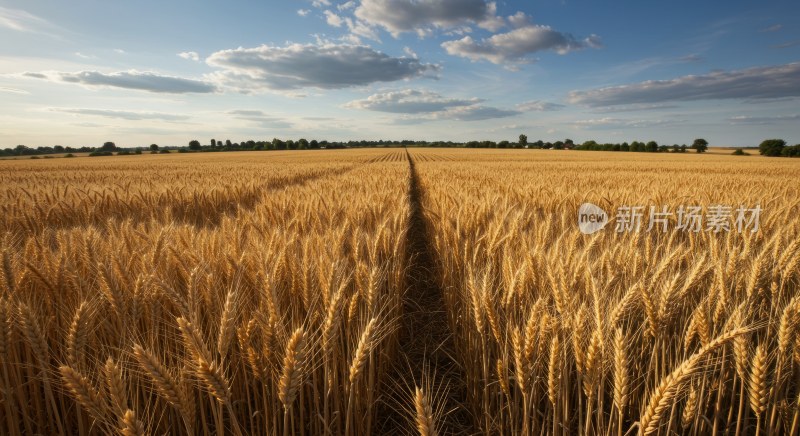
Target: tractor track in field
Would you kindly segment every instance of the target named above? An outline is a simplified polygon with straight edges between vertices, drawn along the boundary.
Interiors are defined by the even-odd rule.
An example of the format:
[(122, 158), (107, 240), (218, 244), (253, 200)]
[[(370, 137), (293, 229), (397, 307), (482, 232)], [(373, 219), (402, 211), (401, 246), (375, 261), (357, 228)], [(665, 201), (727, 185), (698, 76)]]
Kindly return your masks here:
[(437, 280), (437, 265), (424, 215), (423, 202), (424, 194), (413, 156), (405, 150), (409, 165), (409, 184), (408, 199), (410, 207), (409, 227), (406, 236), (406, 289), (403, 300), (403, 315), (399, 322), (398, 357), (390, 371), (385, 392), (394, 392), (395, 401), (405, 403), (405, 408), (392, 404), (385, 404), (377, 422), (376, 434), (416, 434), (412, 419), (413, 404), (410, 400), (415, 385), (425, 388), (434, 410), (440, 409), (443, 416), (439, 416), (438, 426), (439, 434), (456, 435), (468, 435), (477, 433), (473, 418), (467, 410), (467, 389), (462, 369), (455, 359), (455, 350), (442, 291)]

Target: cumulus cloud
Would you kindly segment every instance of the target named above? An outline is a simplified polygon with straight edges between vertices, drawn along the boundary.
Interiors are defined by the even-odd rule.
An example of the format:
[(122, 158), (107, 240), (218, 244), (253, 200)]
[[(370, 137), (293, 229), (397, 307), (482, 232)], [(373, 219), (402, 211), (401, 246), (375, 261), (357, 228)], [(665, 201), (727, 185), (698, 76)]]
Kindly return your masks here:
[(535, 100), (521, 103), (515, 106), (521, 111), (532, 112), (557, 111), (565, 107), (560, 104)]
[(382, 27), (396, 37), (405, 32), (415, 32), (421, 36), (428, 35), (431, 27), (445, 28), (458, 27), (466, 23), (475, 23), (492, 31), (498, 30), (505, 23), (496, 16), (496, 6), (494, 2), (487, 2), (483, 0), (363, 0), (355, 10), (355, 16), (369, 24)]
[(337, 5), (337, 10), (342, 11), (349, 10), (355, 8), (356, 4), (356, 2), (352, 0), (351, 0), (344, 3)]
[(279, 47), (263, 45), (255, 48), (242, 48), (219, 51), (210, 55), (206, 61), (209, 65), (222, 69), (209, 77), (244, 92), (263, 89), (282, 90), (291, 90), (305, 88), (334, 89), (366, 85), (377, 82), (389, 82), (419, 77), (437, 73), (439, 66), (423, 63), (416, 59), (405, 57), (393, 57), (363, 45), (321, 43), (317, 44), (292, 44), (285, 47)]
[(306, 17), (311, 11), (312, 10), (304, 9), (299, 9), (298, 11), (297, 9), (297, 14), (302, 17)]
[(79, 115), (83, 115), (103, 117), (138, 121), (139, 120), (145, 120), (180, 121), (189, 119), (189, 117), (184, 115), (173, 114), (154, 112), (126, 111), (100, 109), (78, 108), (56, 108), (47, 108), (48, 111), (65, 113)]
[(160, 93), (211, 93), (216, 91), (216, 87), (212, 84), (202, 81), (171, 76), (150, 72), (143, 72), (133, 70), (124, 72), (103, 73), (96, 71), (84, 71), (72, 73), (66, 72), (46, 72), (40, 73), (30, 72), (22, 73), (23, 77), (43, 79), (59, 82), (75, 83), (91, 87), (106, 87), (130, 89)]
[(344, 107), (399, 114), (405, 115), (394, 121), (400, 124), (416, 124), (429, 121), (444, 120), (473, 121), (508, 117), (522, 114), (517, 110), (509, 110), (480, 105), (484, 101), (477, 98), (462, 99), (445, 97), (432, 91), (405, 89), (407, 90), (385, 92), (372, 95), (365, 99), (352, 101), (346, 104)]
[(443, 111), (449, 108), (457, 107), (470, 106), (482, 101), (476, 98), (468, 99), (464, 99), (446, 98), (435, 92), (407, 89), (405, 90), (388, 92), (375, 94), (370, 96), (365, 99), (352, 101), (344, 105), (345, 107), (359, 109), (395, 113), (413, 114), (437, 112)]
[(326, 23), (334, 27), (340, 27), (344, 24), (344, 20), (338, 15), (329, 10), (324, 10), (324, 14), (326, 18)]
[(597, 107), (644, 103), (658, 103), (672, 101), (683, 101), (725, 99), (769, 99), (800, 96), (800, 63), (791, 63), (786, 65), (759, 67), (732, 71), (718, 71), (703, 75), (690, 75), (668, 80), (651, 81), (584, 91), (574, 91), (569, 94), (569, 102)]
[(178, 53), (178, 56), (184, 59), (195, 61), (197, 62), (200, 61), (200, 57), (198, 53), (193, 51), (187, 51), (189, 52), (184, 52)]
[(571, 51), (587, 48), (596, 48), (601, 46), (599, 37), (595, 35), (580, 40), (567, 33), (559, 32), (548, 26), (528, 24), (505, 33), (496, 34), (488, 38), (478, 41), (469, 36), (456, 40), (443, 42), (442, 46), (449, 54), (467, 58), (473, 61), (485, 60), (497, 64), (510, 64), (529, 63), (533, 61), (530, 55), (542, 51), (554, 51), (560, 54), (565, 54)]

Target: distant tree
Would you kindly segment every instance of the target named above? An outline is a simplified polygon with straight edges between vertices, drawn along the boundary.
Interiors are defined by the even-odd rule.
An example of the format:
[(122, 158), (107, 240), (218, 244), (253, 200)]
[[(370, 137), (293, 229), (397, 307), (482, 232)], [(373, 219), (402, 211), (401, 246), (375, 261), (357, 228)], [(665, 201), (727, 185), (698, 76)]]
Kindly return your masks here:
[(767, 156), (781, 156), (783, 149), (786, 145), (786, 141), (779, 139), (769, 139), (763, 141), (759, 146), (759, 154)]
[(685, 153), (687, 149), (687, 145), (686, 144), (682, 144), (684, 145), (681, 145), (680, 150), (681, 153)]
[(201, 149), (201, 145), (199, 141), (197, 140), (191, 140), (189, 143), (189, 149), (192, 150), (199, 150)]
[(117, 147), (116, 146), (114, 142), (112, 142), (108, 141), (110, 142), (105, 142), (100, 149), (102, 151), (115, 151)]
[(563, 150), (564, 149), (562, 141), (557, 141), (553, 143), (553, 149), (559, 150)]
[(791, 146), (787, 146), (782, 149), (782, 156), (791, 157), (796, 157), (800, 156), (800, 144), (798, 144)]
[(309, 143), (306, 139), (302, 138), (298, 141), (298, 148), (302, 150), (308, 149), (309, 147)]
[(567, 138), (564, 142), (564, 148), (567, 149), (573, 149), (574, 147), (574, 143), (572, 139)]
[(226, 147), (231, 147), (232, 145), (232, 143), (230, 139), (226, 139), (225, 144)]
[(523, 134), (520, 134), (518, 144), (522, 147), (524, 148), (528, 143), (528, 139), (527, 135)]
[(210, 143), (211, 147), (216, 147), (217, 143), (216, 139), (211, 139)]
[(59, 145), (55, 145), (53, 148), (54, 152), (58, 153), (62, 153), (66, 150), (65, 149), (63, 146)]
[(696, 139), (695, 139), (691, 147), (691, 148), (696, 150), (697, 153), (703, 153), (707, 150), (708, 146), (708, 142), (704, 139), (700, 138)]
[(657, 152), (658, 150), (658, 146), (657, 142), (653, 141), (649, 141), (646, 145), (645, 147), (645, 151), (650, 152)]
[(550, 142), (545, 142), (542, 146), (543, 149), (549, 149), (553, 148), (553, 144)]
[(502, 149), (509, 148), (510, 143), (506, 140), (502, 140), (504, 141), (500, 141), (497, 145), (498, 148), (504, 148)]
[(314, 139), (309, 142), (309, 148), (312, 149), (319, 149), (320, 147), (319, 143), (318, 141)]
[(736, 155), (748, 155), (748, 154), (744, 152), (742, 148), (738, 148), (731, 154)]
[(151, 144), (149, 147), (150, 151), (155, 152), (157, 152), (159, 150), (159, 146), (156, 144)]

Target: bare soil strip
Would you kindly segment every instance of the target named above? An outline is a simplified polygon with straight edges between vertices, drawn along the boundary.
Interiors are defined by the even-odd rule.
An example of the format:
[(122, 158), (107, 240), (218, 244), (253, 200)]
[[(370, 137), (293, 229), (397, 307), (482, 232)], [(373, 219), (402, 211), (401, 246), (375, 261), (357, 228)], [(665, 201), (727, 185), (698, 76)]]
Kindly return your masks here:
[(424, 377), (431, 382), (426, 385), (434, 409), (439, 408), (444, 416), (439, 417), (439, 434), (476, 434), (474, 424), (466, 406), (467, 392), (462, 370), (455, 360), (454, 345), (448, 321), (443, 295), (436, 278), (436, 264), (425, 220), (422, 202), (423, 193), (414, 160), (406, 150), (410, 170), (408, 198), (411, 212), (409, 227), (406, 237), (406, 254), (407, 258), (406, 277), (407, 288), (404, 297), (403, 316), (399, 323), (398, 358), (387, 380), (384, 393), (392, 392), (395, 399), (391, 402), (402, 402), (403, 406), (387, 403), (379, 415), (375, 434), (415, 434), (409, 408), (413, 408), (408, 391), (414, 389), (413, 382), (422, 387)]

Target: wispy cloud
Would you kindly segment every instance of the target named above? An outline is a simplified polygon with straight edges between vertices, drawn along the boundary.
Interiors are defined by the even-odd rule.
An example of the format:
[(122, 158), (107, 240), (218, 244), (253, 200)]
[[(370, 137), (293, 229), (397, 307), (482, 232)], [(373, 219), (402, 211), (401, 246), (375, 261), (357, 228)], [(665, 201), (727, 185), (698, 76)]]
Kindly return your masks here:
[(460, 106), (471, 106), (483, 101), (476, 98), (469, 99), (447, 98), (435, 92), (408, 89), (404, 90), (373, 94), (365, 99), (352, 101), (343, 106), (349, 108), (395, 113), (413, 114), (437, 112)]
[(372, 95), (365, 99), (352, 101), (344, 105), (344, 107), (358, 109), (398, 114), (404, 115), (394, 120), (394, 124), (417, 124), (425, 122), (441, 120), (474, 121), (508, 117), (521, 114), (521, 110), (508, 110), (482, 105), (483, 100), (476, 98), (450, 98), (431, 91), (406, 89), (398, 91), (385, 92)]
[(132, 70), (121, 72), (106, 73), (95, 71), (82, 71), (73, 73), (67, 72), (31, 72), (21, 73), (22, 77), (50, 80), (56, 82), (73, 83), (91, 87), (102, 87), (119, 88), (146, 91), (157, 93), (173, 93), (177, 94), (190, 93), (211, 93), (217, 90), (215, 86), (207, 82), (160, 74), (158, 73)]
[(564, 105), (555, 103), (536, 100), (521, 103), (516, 105), (516, 108), (521, 111), (532, 112), (537, 112), (556, 111), (564, 108)]
[(293, 127), (294, 124), (283, 118), (270, 115), (260, 110), (231, 110), (225, 113), (233, 118), (249, 122), (252, 125), (265, 128), (286, 129)]
[(647, 128), (657, 126), (661, 126), (681, 122), (681, 120), (649, 119), (623, 119), (608, 117), (601, 118), (580, 120), (573, 121), (571, 125), (576, 128), (593, 129), (607, 129), (630, 128)]
[(29, 94), (29, 92), (24, 90), (14, 88), (0, 87), (0, 92), (10, 93), (19, 94)]
[(3, 27), (20, 32), (39, 33), (46, 29), (54, 27), (48, 21), (44, 19), (19, 9), (13, 9), (0, 6), (0, 27)]
[(595, 107), (647, 103), (657, 103), (673, 101), (710, 100), (719, 99), (767, 99), (791, 96), (800, 96), (800, 62), (783, 65), (753, 68), (742, 70), (713, 72), (705, 75), (691, 75), (669, 80), (651, 81), (584, 91), (574, 91), (569, 94), (569, 102), (577, 104), (582, 104)]
[(800, 45), (800, 40), (795, 40), (797, 41), (792, 41), (780, 44), (774, 45), (773, 44), (772, 48), (779, 49), (784, 49), (794, 47)]
[(86, 116), (92, 116), (119, 119), (138, 121), (143, 120), (156, 120), (172, 122), (188, 120), (191, 117), (184, 115), (163, 113), (159, 112), (126, 111), (102, 109), (50, 107), (46, 109), (47, 111)]
[(762, 125), (782, 123), (790, 122), (795, 123), (800, 120), (800, 114), (793, 114), (791, 115), (759, 116), (736, 116), (728, 118), (728, 121), (732, 124), (758, 125)]
[(774, 25), (764, 28), (759, 31), (764, 32), (775, 32), (780, 31), (783, 27), (783, 25), (781, 24), (774, 24)]

